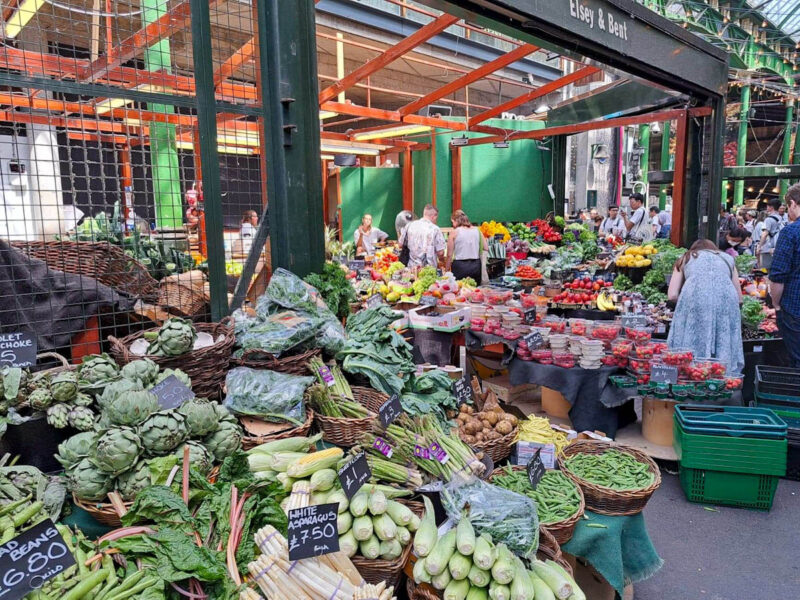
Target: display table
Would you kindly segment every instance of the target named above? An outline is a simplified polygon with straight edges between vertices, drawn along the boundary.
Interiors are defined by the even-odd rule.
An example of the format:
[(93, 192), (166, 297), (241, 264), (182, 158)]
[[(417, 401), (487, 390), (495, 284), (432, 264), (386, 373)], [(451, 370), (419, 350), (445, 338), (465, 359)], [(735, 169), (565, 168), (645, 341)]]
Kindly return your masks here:
[(511, 385), (531, 383), (556, 390), (561, 393), (571, 406), (569, 414), (573, 429), (580, 431), (586, 430), (593, 431), (598, 430), (613, 438), (619, 428), (637, 419), (631, 405), (627, 404), (632, 395), (632, 390), (618, 388), (611, 383), (609, 377), (620, 372), (618, 367), (604, 367), (589, 370), (578, 367), (567, 369), (557, 366), (512, 358), (508, 364)]
[(571, 540), (561, 547), (564, 552), (585, 560), (614, 588), (621, 598), (627, 585), (649, 578), (659, 570), (663, 563), (649, 537), (642, 513), (630, 516), (610, 516), (598, 514), (587, 510), (584, 514), (589, 518), (580, 520), (577, 525)]
[(507, 366), (514, 356), (518, 340), (508, 340), (502, 337), (491, 334), (487, 334), (482, 332), (478, 332), (467, 329), (464, 333), (464, 342), (467, 350), (479, 350), (485, 347), (500, 344), (504, 347), (503, 358), (501, 363)]

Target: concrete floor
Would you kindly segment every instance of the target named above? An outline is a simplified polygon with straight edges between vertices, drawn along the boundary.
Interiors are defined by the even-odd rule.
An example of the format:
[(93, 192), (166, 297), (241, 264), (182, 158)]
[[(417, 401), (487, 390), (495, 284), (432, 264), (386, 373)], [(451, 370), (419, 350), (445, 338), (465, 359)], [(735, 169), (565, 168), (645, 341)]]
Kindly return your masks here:
[(663, 483), (645, 508), (646, 523), (655, 547), (666, 563), (652, 579), (635, 584), (635, 600), (769, 600), (800, 598), (800, 482), (781, 479), (779, 483), (772, 509), (769, 513), (718, 506), (716, 512), (705, 510), (703, 505), (686, 502), (677, 475), (670, 475), (662, 467)]

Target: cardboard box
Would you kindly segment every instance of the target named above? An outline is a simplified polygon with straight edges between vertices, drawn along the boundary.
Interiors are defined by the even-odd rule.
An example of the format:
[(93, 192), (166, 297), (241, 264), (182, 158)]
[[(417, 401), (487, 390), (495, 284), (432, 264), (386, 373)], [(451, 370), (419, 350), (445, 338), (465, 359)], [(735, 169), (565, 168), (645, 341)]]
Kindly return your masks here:
[(436, 331), (449, 332), (456, 332), (469, 324), (471, 311), (468, 307), (448, 312), (444, 312), (433, 306), (421, 306), (408, 311), (410, 327), (417, 329), (431, 329)]
[(518, 465), (527, 465), (538, 449), (541, 449), (540, 457), (545, 468), (550, 469), (554, 469), (556, 465), (556, 450), (554, 444), (547, 444), (535, 442), (518, 441), (515, 447), (513, 455), (513, 464)]
[(484, 391), (492, 390), (500, 401), (508, 404), (528, 402), (534, 400), (537, 396), (538, 385), (529, 383), (518, 385), (512, 385), (508, 374), (483, 380)]

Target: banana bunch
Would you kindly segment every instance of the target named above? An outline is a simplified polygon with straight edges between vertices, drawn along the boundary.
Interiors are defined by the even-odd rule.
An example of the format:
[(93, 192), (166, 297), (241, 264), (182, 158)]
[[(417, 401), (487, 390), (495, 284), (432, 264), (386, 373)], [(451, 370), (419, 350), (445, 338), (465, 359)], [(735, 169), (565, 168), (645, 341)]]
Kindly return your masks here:
[(554, 430), (550, 427), (550, 423), (547, 418), (530, 415), (527, 420), (519, 422), (519, 432), (517, 441), (535, 442), (545, 444), (552, 444), (556, 447), (556, 452), (559, 456), (564, 448), (568, 445), (567, 435), (562, 432)]
[(613, 300), (606, 291), (601, 291), (598, 295), (596, 301), (597, 309), (605, 311), (613, 311), (617, 310), (617, 306), (615, 304)]

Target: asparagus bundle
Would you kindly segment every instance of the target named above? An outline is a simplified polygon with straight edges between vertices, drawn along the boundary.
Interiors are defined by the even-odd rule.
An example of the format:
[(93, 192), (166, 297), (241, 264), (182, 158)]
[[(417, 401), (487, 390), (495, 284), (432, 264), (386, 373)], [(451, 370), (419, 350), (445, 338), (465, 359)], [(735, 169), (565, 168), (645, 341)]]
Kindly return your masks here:
[(354, 594), (354, 600), (394, 600), (393, 591), (394, 590), (393, 586), (386, 588), (386, 582), (384, 581), (376, 585), (372, 584), (364, 583), (357, 587)]
[[(386, 458), (382, 455), (370, 452), (366, 454), (366, 459), (372, 473), (372, 481), (382, 481), (392, 484), (399, 484), (409, 489), (415, 489), (423, 485), (423, 479), (421, 473), (409, 462), (404, 465)], [(361, 451), (361, 448), (357, 447), (351, 450), (351, 455), (340, 461), (338, 468), (342, 467), (350, 460)]]

